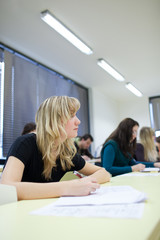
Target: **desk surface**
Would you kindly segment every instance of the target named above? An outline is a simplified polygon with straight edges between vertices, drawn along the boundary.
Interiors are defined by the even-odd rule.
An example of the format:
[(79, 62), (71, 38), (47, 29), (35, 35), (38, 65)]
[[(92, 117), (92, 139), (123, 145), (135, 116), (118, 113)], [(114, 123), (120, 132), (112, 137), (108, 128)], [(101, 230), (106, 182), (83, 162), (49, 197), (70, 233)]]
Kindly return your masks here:
[(0, 239), (5, 240), (26, 240), (30, 239), (39, 240), (48, 240), (52, 239), (59, 240), (80, 240), (84, 239), (89, 240), (136, 240), (156, 240), (160, 239), (160, 176), (148, 176), (142, 177), (132, 176), (130, 177), (124, 176), (112, 178), (110, 183), (104, 184), (108, 186), (129, 185), (134, 187), (138, 190), (146, 192), (148, 196), (148, 199), (145, 205), (143, 216), (141, 219), (122, 219), (100, 218), (85, 218), (63, 217), (43, 216), (29, 215), (30, 212), (53, 202), (56, 199), (31, 200), (21, 201), (0, 206)]

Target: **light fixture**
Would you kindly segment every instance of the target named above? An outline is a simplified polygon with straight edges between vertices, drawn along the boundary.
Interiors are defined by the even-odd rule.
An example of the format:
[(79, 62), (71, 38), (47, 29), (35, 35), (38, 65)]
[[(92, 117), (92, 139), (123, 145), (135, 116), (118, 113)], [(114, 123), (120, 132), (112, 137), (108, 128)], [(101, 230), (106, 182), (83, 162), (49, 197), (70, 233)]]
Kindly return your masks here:
[(128, 89), (134, 94), (139, 97), (142, 97), (144, 95), (130, 83), (128, 83), (130, 82), (126, 83), (126, 85), (125, 85), (127, 89)]
[(71, 30), (70, 30), (54, 16), (48, 10), (44, 10), (46, 11), (41, 12), (41, 19), (45, 22), (60, 34), (70, 42), (81, 51), (86, 54), (89, 55), (93, 53), (92, 49), (90, 48), (83, 42), (74, 34), (73, 34)]
[(120, 81), (124, 81), (125, 80), (123, 76), (120, 74), (112, 67), (103, 59), (98, 59), (97, 64), (101, 67), (106, 71), (113, 77), (117, 80)]

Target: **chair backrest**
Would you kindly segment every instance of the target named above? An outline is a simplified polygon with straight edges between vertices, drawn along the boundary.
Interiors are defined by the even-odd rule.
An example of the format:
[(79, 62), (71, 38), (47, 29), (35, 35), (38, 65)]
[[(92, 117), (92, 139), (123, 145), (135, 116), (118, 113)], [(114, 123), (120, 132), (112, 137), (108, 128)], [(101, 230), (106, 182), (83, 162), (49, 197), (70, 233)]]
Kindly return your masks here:
[(71, 171), (69, 172), (68, 172), (62, 177), (60, 181), (66, 181), (75, 179), (79, 179), (79, 177)]
[(0, 184), (0, 205), (9, 203), (14, 202), (18, 201), (17, 200), (17, 193), (16, 188), (17, 187), (8, 185), (2, 184)]

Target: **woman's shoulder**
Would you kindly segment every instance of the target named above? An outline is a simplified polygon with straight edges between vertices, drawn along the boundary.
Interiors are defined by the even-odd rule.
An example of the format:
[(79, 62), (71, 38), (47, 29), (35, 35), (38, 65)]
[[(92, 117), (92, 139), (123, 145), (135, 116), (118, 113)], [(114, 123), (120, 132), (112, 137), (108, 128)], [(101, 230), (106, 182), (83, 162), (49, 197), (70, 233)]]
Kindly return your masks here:
[(109, 141), (108, 140), (104, 146), (105, 147), (109, 145), (113, 145), (112, 146), (117, 148), (118, 146), (118, 144), (115, 140), (111, 139)]
[(18, 149), (22, 147), (23, 146), (27, 146), (27, 145), (31, 147), (34, 147), (36, 144), (36, 134), (32, 133), (28, 134), (26, 134), (18, 137), (14, 142), (11, 147), (10, 150), (14, 149)]
[(7, 159), (11, 156), (18, 157), (16, 158), (21, 159), (26, 156), (30, 155), (33, 151), (37, 151), (38, 150), (36, 142), (36, 136), (33, 132), (33, 134), (28, 134), (20, 136), (17, 138), (10, 148), (7, 155)]
[(145, 148), (144, 147), (142, 143), (138, 142), (137, 144), (136, 142), (136, 150), (140, 150)]
[(116, 141), (112, 139), (111, 139), (107, 141), (103, 147), (101, 153), (101, 157), (103, 160), (103, 156), (104, 152), (108, 150), (118, 154), (119, 153), (119, 149), (118, 145)]
[(107, 141), (103, 147), (101, 153), (103, 156), (103, 153), (105, 150), (110, 148), (111, 149), (115, 152), (118, 152), (119, 151), (119, 147), (117, 142), (115, 140), (111, 139)]
[(31, 142), (31, 143), (36, 142), (36, 134), (34, 133), (28, 133), (30, 134), (26, 134), (18, 137), (15, 141), (15, 143), (18, 143)]

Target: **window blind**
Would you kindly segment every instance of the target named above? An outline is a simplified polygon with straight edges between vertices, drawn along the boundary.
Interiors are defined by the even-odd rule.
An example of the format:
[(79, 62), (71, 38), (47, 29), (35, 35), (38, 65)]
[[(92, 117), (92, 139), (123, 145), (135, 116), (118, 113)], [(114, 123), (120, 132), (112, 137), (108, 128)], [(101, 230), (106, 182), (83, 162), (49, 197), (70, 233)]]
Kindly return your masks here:
[(34, 122), (36, 112), (40, 104), (47, 98), (51, 96), (58, 95), (65, 95), (74, 97), (78, 98), (81, 104), (81, 107), (77, 114), (81, 121), (79, 129), (78, 135), (84, 135), (85, 133), (89, 133), (89, 120), (88, 93), (88, 89), (82, 86), (60, 74), (14, 51), (9, 51), (4, 48), (2, 52), (4, 55), (5, 68), (4, 79), (4, 98), (3, 131), (3, 156), (6, 156), (9, 149), (14, 140), (20, 135), (24, 126), (28, 122)]

